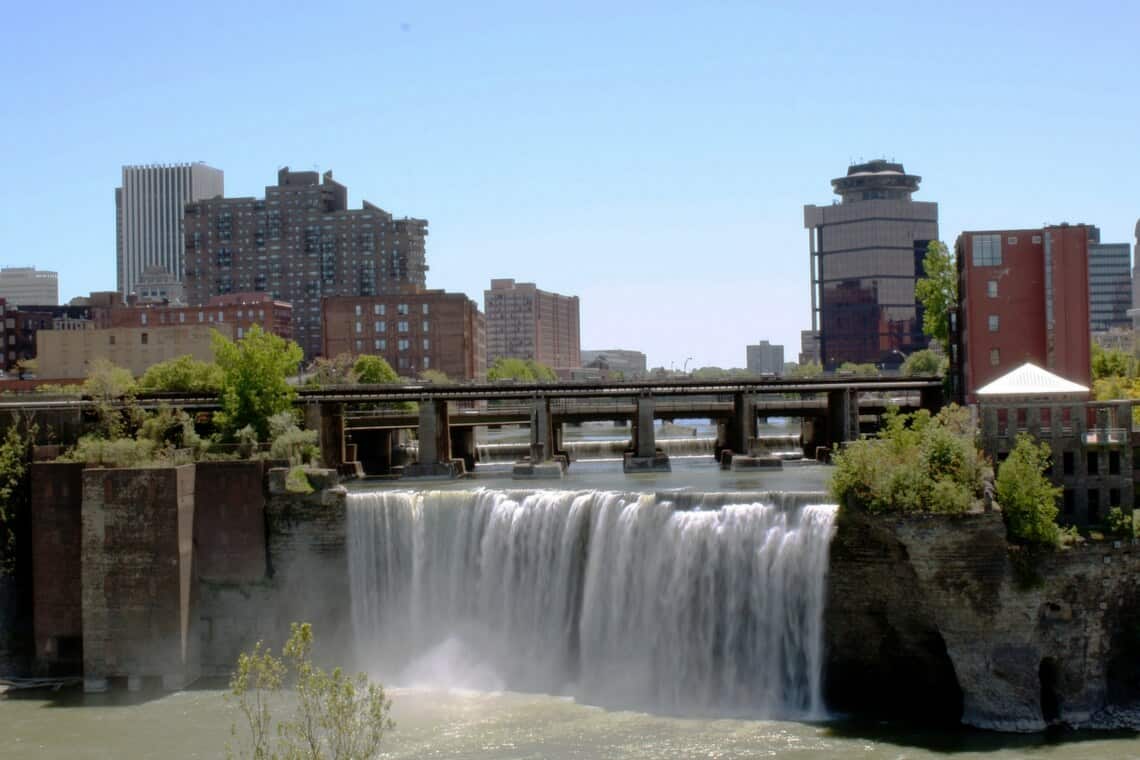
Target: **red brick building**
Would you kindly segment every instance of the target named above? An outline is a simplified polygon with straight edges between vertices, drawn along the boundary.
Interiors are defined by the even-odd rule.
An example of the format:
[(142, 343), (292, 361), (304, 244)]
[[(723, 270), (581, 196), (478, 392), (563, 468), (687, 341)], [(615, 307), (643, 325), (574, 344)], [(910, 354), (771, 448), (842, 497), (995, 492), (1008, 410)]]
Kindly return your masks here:
[(373, 354), (384, 357), (400, 376), (415, 376), (428, 369), (441, 371), (454, 380), (484, 379), (486, 375), (485, 320), (476, 303), (462, 294), (433, 290), (409, 290), (400, 294), (365, 296), (325, 297), (322, 302), (321, 323), (324, 356)]
[(291, 304), (273, 299), (268, 293), (254, 292), (250, 293), (235, 293), (212, 297), (203, 306), (194, 306), (163, 304), (142, 304), (118, 307), (109, 311), (109, 327), (156, 327), (201, 324), (230, 324), (234, 326), (234, 337), (240, 339), (255, 323), (267, 331), (287, 339), (293, 339), (293, 308)]
[(1089, 281), (1088, 252), (1090, 238), (1096, 238), (1096, 228), (1086, 225), (1061, 225), (1035, 229), (964, 232), (957, 238), (956, 249), (959, 280), (958, 343), (962, 394), (972, 403), (974, 390), (1028, 361), (1076, 383), (1090, 385)]

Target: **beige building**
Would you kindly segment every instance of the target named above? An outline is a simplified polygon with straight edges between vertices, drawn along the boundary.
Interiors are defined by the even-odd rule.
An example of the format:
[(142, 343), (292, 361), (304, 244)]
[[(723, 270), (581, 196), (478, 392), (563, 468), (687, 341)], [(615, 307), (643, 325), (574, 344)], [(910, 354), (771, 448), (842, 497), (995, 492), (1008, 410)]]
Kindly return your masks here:
[(9, 306), (21, 306), (34, 305), (53, 306), (58, 304), (58, 273), (53, 271), (38, 270), (34, 267), (0, 267), (0, 298), (4, 299)]
[(36, 333), (39, 376), (46, 379), (84, 378), (95, 360), (103, 358), (129, 370), (137, 377), (154, 364), (188, 354), (201, 361), (213, 361), (211, 337), (215, 330), (232, 340), (234, 336), (234, 325), (230, 323), (216, 323), (212, 325), (176, 325), (153, 327), (124, 327), (77, 330), (43, 330)]

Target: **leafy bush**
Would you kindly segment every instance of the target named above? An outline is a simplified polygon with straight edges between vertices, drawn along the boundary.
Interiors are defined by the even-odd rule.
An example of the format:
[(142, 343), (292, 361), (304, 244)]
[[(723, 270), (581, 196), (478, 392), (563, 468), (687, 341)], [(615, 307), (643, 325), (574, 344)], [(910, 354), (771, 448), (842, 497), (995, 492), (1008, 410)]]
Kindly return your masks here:
[(487, 379), (491, 381), (504, 380), (514, 380), (524, 382), (551, 382), (556, 380), (557, 376), (551, 368), (543, 364), (530, 360), (500, 357), (492, 365), (487, 372)]
[[(279, 658), (258, 642), (250, 653), (241, 653), (225, 699), (237, 712), (248, 733), (242, 731), (241, 746), (227, 745), (228, 756), (271, 760), (290, 758), (372, 758), (377, 756), (384, 735), (395, 727), (390, 715), (391, 704), (381, 685), (371, 682), (364, 674), (348, 675), (338, 668), (328, 672), (312, 663), (313, 636), (310, 623), (295, 624)], [(239, 720), (230, 724), (233, 741), (239, 741)]]
[(383, 357), (374, 355), (361, 355), (353, 365), (353, 373), (357, 382), (364, 384), (390, 384), (399, 382), (399, 376)]
[(32, 447), (38, 430), (35, 425), (30, 425), (24, 434), (20, 432), (20, 418), (13, 418), (0, 441), (0, 575), (8, 574), (15, 569), (15, 533), (13, 521), (21, 506), (26, 505), (30, 497), (29, 493), (28, 472)]
[(1028, 434), (1020, 434), (1010, 455), (999, 467), (995, 488), (996, 497), (1002, 511), (1010, 538), (1024, 543), (1057, 546), (1061, 538), (1059, 528), (1055, 521), (1058, 512), (1057, 501), (1062, 489), (1053, 485), (1045, 474), (1050, 464), (1050, 447), (1044, 442), (1037, 444)]
[(1127, 538), (1133, 538), (1135, 534), (1134, 523), (1134, 518), (1132, 510), (1124, 510), (1119, 507), (1113, 507), (1109, 512), (1106, 519), (1106, 526), (1110, 534), (1120, 537)]
[(213, 394), (220, 392), (222, 385), (222, 371), (218, 364), (196, 360), (191, 355), (186, 355), (153, 365), (147, 369), (138, 382), (138, 390), (150, 392), (171, 392)]
[(835, 468), (830, 485), (831, 493), (840, 504), (848, 504), (874, 512), (933, 512), (956, 513), (968, 511), (982, 494), (987, 467), (974, 442), (973, 430), (964, 420), (961, 410), (952, 405), (933, 417), (925, 410), (907, 415), (890, 412), (877, 438), (854, 441), (835, 456)]
[(298, 427), (295, 414), (291, 411), (287, 411), (269, 417), (270, 455), (273, 459), (286, 459), (296, 466), (319, 458), (318, 435), (316, 431), (303, 430)]
[(268, 436), (268, 418), (277, 413), (290, 410), (296, 390), (287, 382), (287, 377), (296, 369), (302, 357), (302, 351), (298, 345), (266, 331), (255, 325), (237, 344), (216, 331), (212, 337), (216, 363), (222, 369), (221, 412), (215, 415), (215, 421), (221, 429), (231, 436), (247, 425), (257, 431), (259, 438)]
[(906, 357), (900, 368), (901, 374), (905, 376), (930, 375), (944, 375), (948, 367), (948, 361), (945, 356), (940, 355), (929, 349), (925, 349), (915, 352)]
[(314, 493), (314, 489), (307, 476), (303, 465), (298, 464), (291, 467), (286, 474), (285, 488), (288, 493), (304, 495)]
[(133, 467), (156, 466), (167, 463), (158, 457), (159, 447), (154, 441), (145, 439), (121, 438), (111, 439), (95, 436), (82, 436), (74, 448), (59, 458), (61, 461), (84, 462), (90, 465), (102, 467)]

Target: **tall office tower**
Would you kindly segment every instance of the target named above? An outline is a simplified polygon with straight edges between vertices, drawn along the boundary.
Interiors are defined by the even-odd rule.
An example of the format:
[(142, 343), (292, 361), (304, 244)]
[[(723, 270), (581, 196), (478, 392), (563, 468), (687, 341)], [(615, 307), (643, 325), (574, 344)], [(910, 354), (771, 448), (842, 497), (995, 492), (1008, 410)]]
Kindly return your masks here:
[(577, 368), (581, 366), (579, 319), (579, 300), (577, 296), (565, 296), (538, 289), (534, 283), (517, 283), (512, 279), (493, 279), (489, 290), (484, 291), (484, 308), (486, 319), (487, 365), (491, 365), (498, 358), (531, 359), (552, 368)]
[(117, 233), (117, 289), (124, 298), (133, 292), (142, 272), (149, 267), (160, 267), (173, 275), (174, 279), (181, 280), (184, 272), (184, 251), (181, 225), (185, 203), (224, 195), (224, 172), (199, 162), (190, 164), (173, 165), (123, 166), (122, 171), (122, 186), (115, 190)]
[(923, 260), (929, 243), (938, 239), (938, 204), (912, 201), (922, 177), (906, 174), (902, 164), (877, 160), (851, 166), (845, 176), (831, 180), (834, 191), (842, 200), (829, 206), (804, 205), (804, 226), (809, 230), (812, 294), (812, 329), (819, 332), (820, 359), (827, 370), (848, 362), (898, 366), (908, 353), (927, 347), (928, 341), (922, 330), (922, 310), (915, 298), (915, 282), (924, 275)]
[(38, 270), (34, 267), (0, 267), (0, 299), (4, 299), (9, 307), (14, 306), (39, 305), (53, 306), (58, 304), (58, 273), (53, 271)]
[(1095, 239), (1090, 240), (1088, 253), (1089, 273), (1090, 328), (1093, 333), (1105, 332), (1118, 328), (1127, 328), (1132, 325), (1127, 313), (1133, 304), (1131, 269), (1131, 247), (1129, 243), (1101, 243), (1094, 227)]
[(428, 221), (420, 219), (398, 218), (365, 200), (361, 209), (349, 210), (347, 187), (333, 180), (332, 172), (294, 172), (285, 167), (278, 172), (278, 184), (266, 187), (265, 198), (215, 198), (187, 204), (183, 221), (186, 254), (185, 297), (189, 304), (204, 304), (210, 297), (235, 292), (266, 292), (293, 305), (293, 334), (308, 359), (321, 354), (321, 299), (327, 296), (369, 296), (399, 292), (404, 288), (425, 286), (425, 243)]
[(974, 390), (1029, 361), (1071, 381), (1090, 384), (1089, 284), (1089, 238), (1095, 238), (1095, 228), (1085, 225), (1060, 225), (1034, 229), (963, 232), (957, 239), (956, 248), (959, 283), (959, 305), (956, 316), (961, 389), (965, 401), (972, 402)]
[(757, 344), (746, 346), (746, 366), (749, 372), (757, 374), (767, 374), (782, 375), (784, 368), (784, 345), (771, 345), (768, 340), (762, 340)]

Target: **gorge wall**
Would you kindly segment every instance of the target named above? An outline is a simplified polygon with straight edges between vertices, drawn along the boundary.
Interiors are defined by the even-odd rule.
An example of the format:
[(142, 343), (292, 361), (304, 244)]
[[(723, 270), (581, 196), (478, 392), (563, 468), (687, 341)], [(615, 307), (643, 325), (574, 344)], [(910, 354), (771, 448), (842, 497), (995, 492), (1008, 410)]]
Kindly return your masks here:
[(1007, 545), (1001, 514), (880, 516), (843, 509), (832, 545), (825, 630), (827, 652), (826, 695), (832, 709), (932, 720), (961, 721), (972, 726), (1005, 731), (1034, 731), (1056, 722), (1078, 727), (1109, 727), (1129, 722), (1119, 712), (1140, 694), (1140, 555), (1132, 542), (1090, 542), (1061, 550), (1032, 552)]

